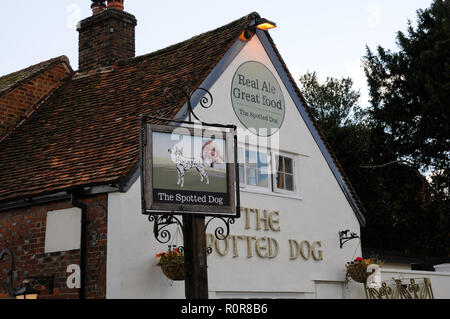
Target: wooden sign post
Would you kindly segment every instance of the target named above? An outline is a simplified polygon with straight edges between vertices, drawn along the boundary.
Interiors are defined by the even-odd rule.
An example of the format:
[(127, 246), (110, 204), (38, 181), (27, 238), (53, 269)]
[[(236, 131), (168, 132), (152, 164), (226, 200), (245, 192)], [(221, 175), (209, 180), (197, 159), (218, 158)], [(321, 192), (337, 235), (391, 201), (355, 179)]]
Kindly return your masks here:
[[(208, 299), (208, 285), (206, 231), (205, 216), (220, 219), (226, 224), (227, 232), (221, 227), (214, 233), (228, 236), (230, 221), (240, 217), (239, 188), (237, 153), (237, 128), (233, 126), (202, 124), (200, 129), (198, 123), (170, 120), (182, 125), (158, 125), (147, 123), (145, 117), (141, 117), (141, 173), (142, 213), (150, 216), (149, 220), (154, 222), (154, 237), (161, 243), (169, 243), (171, 236), (166, 227), (175, 224), (183, 228), (184, 247), (185, 293), (187, 299)], [(183, 215), (182, 224), (176, 215)]]
[(185, 269), (185, 294), (187, 299), (208, 299), (208, 283), (207, 264), (206, 243), (205, 220), (205, 216), (185, 215), (183, 217), (184, 235), (184, 247)]

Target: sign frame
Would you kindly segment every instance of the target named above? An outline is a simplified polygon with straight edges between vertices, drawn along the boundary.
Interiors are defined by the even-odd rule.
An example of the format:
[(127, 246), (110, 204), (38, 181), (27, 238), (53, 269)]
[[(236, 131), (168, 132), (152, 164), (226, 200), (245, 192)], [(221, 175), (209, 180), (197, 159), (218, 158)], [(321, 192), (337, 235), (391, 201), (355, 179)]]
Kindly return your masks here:
[[(234, 125), (229, 125), (198, 123), (176, 120), (164, 119), (169, 125), (147, 123), (146, 118), (159, 119), (143, 116), (141, 119), (140, 146), (141, 163), (140, 161), (141, 179), (142, 214), (147, 215), (160, 215), (164, 216), (177, 215), (198, 215), (214, 217), (231, 218), (240, 218), (239, 173), (238, 175), (239, 165), (237, 155), (237, 127)], [(218, 206), (195, 204), (167, 203), (155, 202), (153, 197), (154, 193), (153, 181), (154, 177), (153, 166), (153, 132), (167, 133), (171, 133), (175, 130), (181, 128), (190, 134), (183, 134), (177, 131), (176, 134), (190, 136), (190, 137), (203, 136), (204, 132), (218, 131), (224, 135), (226, 155), (226, 170), (228, 205)]]

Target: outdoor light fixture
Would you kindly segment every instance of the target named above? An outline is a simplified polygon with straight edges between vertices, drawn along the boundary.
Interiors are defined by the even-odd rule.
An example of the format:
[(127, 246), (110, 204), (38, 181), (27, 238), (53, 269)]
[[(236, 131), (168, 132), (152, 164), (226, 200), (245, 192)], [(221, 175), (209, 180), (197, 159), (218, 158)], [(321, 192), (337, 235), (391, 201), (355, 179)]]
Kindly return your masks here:
[(357, 234), (352, 232), (349, 230), (344, 230), (346, 231), (341, 231), (339, 232), (340, 244), (340, 248), (342, 249), (344, 244), (349, 241), (353, 239), (360, 238)]
[(273, 22), (263, 18), (256, 20), (256, 28), (266, 31), (272, 29), (277, 28), (276, 23)]
[(9, 296), (18, 299), (38, 299), (39, 291), (33, 288), (33, 283), (37, 283), (42, 286), (45, 286), (48, 290), (50, 295), (53, 293), (54, 281), (54, 276), (49, 276), (31, 277), (33, 276), (26, 277), (19, 289), (15, 290), (13, 286), (14, 260), (14, 256), (12, 251), (8, 249), (3, 249), (0, 254), (0, 261), (2, 261), (5, 256), (9, 256), (9, 268), (7, 274), (7, 285), (9, 292)]
[(276, 23), (275, 23), (264, 18), (256, 18), (255, 23), (247, 27), (241, 34), (239, 38), (243, 41), (245, 42), (249, 41), (256, 32), (256, 29), (259, 29), (265, 31), (276, 28)]
[(30, 282), (29, 280), (24, 280), (21, 287), (16, 291), (15, 296), (16, 299), (37, 299), (39, 292), (31, 287)]
[(15, 293), (15, 299), (37, 299), (40, 292), (34, 288), (32, 284), (36, 283), (47, 288), (49, 292), (49, 294), (53, 294), (54, 276), (44, 276), (40, 277), (28, 277), (23, 281), (22, 285)]

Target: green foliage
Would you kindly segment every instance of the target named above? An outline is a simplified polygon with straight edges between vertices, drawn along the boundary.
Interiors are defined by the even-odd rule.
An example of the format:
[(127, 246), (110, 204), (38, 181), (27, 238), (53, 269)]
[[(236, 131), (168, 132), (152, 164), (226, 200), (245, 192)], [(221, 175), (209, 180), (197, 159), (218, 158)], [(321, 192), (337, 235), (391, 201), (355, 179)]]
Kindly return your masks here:
[[(307, 73), (300, 78), (300, 87), (314, 117), (361, 199), (366, 210), (367, 227), (362, 230), (363, 247), (399, 251), (404, 253), (431, 256), (448, 256), (450, 249), (449, 193), (450, 173), (450, 106), (450, 1), (436, 0), (428, 10), (418, 10), (417, 28), (409, 25), (408, 34), (398, 33), (399, 52), (391, 52), (379, 46), (375, 55), (369, 48), (363, 60), (371, 95), (371, 106), (365, 111), (358, 104), (359, 92), (352, 90), (352, 80), (348, 78), (338, 79), (329, 78), (322, 84), (318, 82), (316, 73)], [(429, 183), (424, 176), (425, 171), (433, 177)]]
[[(450, 174), (450, 1), (436, 0), (427, 10), (418, 10), (416, 28), (410, 21), (407, 33), (398, 32), (397, 36), (398, 52), (392, 52), (379, 46), (375, 55), (368, 47), (364, 62), (364, 67), (370, 89), (371, 107), (368, 111), (372, 129), (373, 159), (372, 165), (398, 161), (392, 168), (383, 167), (385, 186), (391, 185), (397, 194), (389, 194), (389, 211), (392, 225), (397, 232), (395, 240), (411, 251), (444, 256), (449, 253), (449, 220), (450, 200), (449, 196)], [(423, 180), (418, 184), (412, 180), (407, 183), (403, 180), (413, 170), (428, 174), (432, 177), (431, 183)], [(408, 237), (417, 240), (414, 244), (408, 242)], [(404, 167), (405, 172), (398, 171), (400, 164)]]
[(370, 162), (371, 154), (371, 147), (370, 140), (371, 132), (365, 121), (365, 111), (359, 106), (359, 99), (360, 95), (358, 91), (353, 90), (353, 81), (349, 78), (345, 78), (339, 79), (328, 77), (322, 85), (318, 79), (317, 75), (314, 71), (313, 73), (307, 73), (299, 78), (300, 89), (307, 102), (315, 121), (318, 123), (322, 133), (344, 169), (361, 198), (370, 198), (372, 195), (371, 188), (366, 187), (371, 181), (368, 171), (360, 168), (361, 164)]
[[(399, 31), (397, 35), (398, 52), (392, 52), (378, 46), (376, 55), (368, 47), (364, 63), (372, 100), (371, 101), (370, 117), (377, 128), (380, 141), (387, 148), (391, 150), (394, 158), (408, 159), (413, 166), (424, 171), (435, 171), (436, 175), (446, 176), (448, 181), (450, 181), (450, 76), (450, 1), (436, 0), (429, 9), (417, 11), (417, 27), (415, 29), (410, 21), (407, 35)], [(449, 186), (447, 182), (447, 195)]]
[(327, 78), (324, 84), (319, 83), (316, 72), (308, 72), (299, 79), (303, 94), (308, 103), (311, 110), (316, 121), (320, 123), (322, 129), (331, 129), (335, 127), (344, 127), (352, 124), (363, 116), (363, 112), (358, 103), (360, 96), (360, 92), (352, 89), (353, 83), (351, 78), (336, 79), (331, 77)]
[(178, 250), (178, 248), (173, 249), (175, 250), (170, 250), (167, 252), (162, 252), (156, 255), (156, 257), (160, 259), (159, 260), (157, 264), (159, 266), (168, 266), (176, 264), (183, 264), (184, 266), (184, 254)]

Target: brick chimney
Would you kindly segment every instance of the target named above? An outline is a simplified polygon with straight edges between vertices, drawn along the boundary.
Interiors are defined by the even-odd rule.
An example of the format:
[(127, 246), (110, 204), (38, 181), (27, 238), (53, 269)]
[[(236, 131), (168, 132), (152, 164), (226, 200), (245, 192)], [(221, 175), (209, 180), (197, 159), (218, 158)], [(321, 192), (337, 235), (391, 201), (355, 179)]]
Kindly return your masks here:
[(93, 14), (92, 16), (81, 21), (77, 29), (79, 33), (79, 70), (81, 72), (111, 65), (117, 61), (135, 56), (135, 27), (137, 23), (135, 16), (124, 11), (124, 7), (123, 0), (108, 0), (106, 6), (104, 1), (93, 0), (91, 6)]

